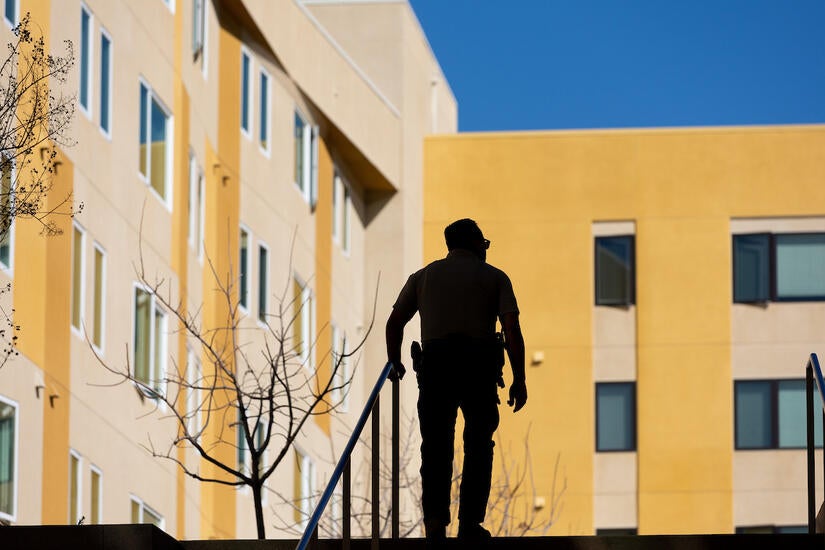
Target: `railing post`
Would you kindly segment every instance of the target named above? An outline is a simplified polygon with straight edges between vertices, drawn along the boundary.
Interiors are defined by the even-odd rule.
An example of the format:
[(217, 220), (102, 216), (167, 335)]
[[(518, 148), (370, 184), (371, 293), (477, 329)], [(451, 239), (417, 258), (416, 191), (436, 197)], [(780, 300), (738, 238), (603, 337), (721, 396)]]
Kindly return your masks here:
[(343, 472), (342, 503), (342, 550), (350, 550), (351, 528), (351, 459), (348, 459)]
[(379, 477), (380, 469), (380, 394), (375, 400), (372, 411), (372, 537), (371, 548), (376, 549), (379, 547), (378, 539), (379, 539), (380, 489), (380, 481)]
[(815, 465), (814, 448), (815, 444), (814, 433), (814, 402), (813, 371), (810, 360), (806, 367), (806, 401), (807, 447), (807, 480), (808, 502), (808, 530), (809, 534), (815, 534)]
[(400, 415), (400, 395), (399, 382), (396, 378), (392, 383), (392, 459), (392, 515), (391, 519), (392, 523), (392, 539), (398, 539), (400, 535), (399, 503), (400, 455), (399, 449)]

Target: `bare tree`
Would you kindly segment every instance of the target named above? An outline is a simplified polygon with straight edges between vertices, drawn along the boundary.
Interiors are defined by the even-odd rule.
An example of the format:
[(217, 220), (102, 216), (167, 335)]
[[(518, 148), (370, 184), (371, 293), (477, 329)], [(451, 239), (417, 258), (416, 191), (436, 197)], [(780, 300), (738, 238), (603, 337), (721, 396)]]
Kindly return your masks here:
[[(222, 283), (211, 260), (207, 257), (219, 297), (228, 312), (226, 326), (204, 328), (198, 314), (189, 313), (181, 303), (172, 300), (168, 286), (163, 279), (150, 280), (145, 271), (142, 256), (136, 274), (146, 293), (172, 315), (194, 349), (199, 350), (206, 368), (196, 373), (185, 365), (176, 364), (159, 380), (146, 379), (136, 362), (130, 367), (128, 353), (125, 366), (117, 367), (108, 364), (95, 352), (99, 362), (118, 377), (116, 384), (134, 384), (141, 399), (150, 399), (155, 405), (152, 412), (174, 420), (178, 433), (164, 446), (156, 446), (150, 438), (146, 448), (153, 456), (174, 462), (187, 475), (201, 482), (251, 488), (253, 498), (258, 539), (266, 538), (262, 500), (266, 482), (289, 455), (289, 451), (304, 427), (313, 417), (332, 413), (341, 405), (337, 395), (347, 390), (352, 378), (344, 379), (341, 371), (343, 363), (359, 353), (373, 325), (373, 320), (359, 341), (348, 351), (326, 350), (318, 365), (329, 359), (331, 364), (327, 373), (306, 367), (318, 343), (314, 338), (296, 339), (293, 329), (307, 306), (300, 296), (291, 297), (289, 283), (276, 298), (275, 310), (266, 316), (266, 322), (257, 328), (242, 326), (242, 316), (234, 279)], [(220, 451), (228, 448), (243, 451), (248, 457), (248, 463), (224, 460)], [(178, 449), (191, 449), (201, 460), (196, 468), (179, 457)], [(254, 332), (262, 344), (251, 347), (243, 342), (241, 330), (244, 336)], [(214, 467), (220, 475), (205, 474), (199, 465), (205, 462)]]
[[(82, 204), (74, 205), (70, 193), (58, 197), (49, 197), (57, 164), (57, 145), (69, 146), (73, 143), (68, 134), (75, 107), (75, 95), (65, 96), (54, 91), (64, 85), (75, 60), (72, 41), (64, 41), (64, 55), (54, 55), (47, 52), (43, 35), (32, 31), (31, 15), (27, 13), (12, 30), (15, 40), (9, 43), (6, 56), (0, 63), (0, 246), (10, 242), (12, 223), (18, 218), (35, 220), (42, 225), (42, 233), (47, 236), (61, 234), (61, 229), (55, 220), (56, 216), (72, 216), (82, 210)], [(16, 345), (19, 326), (14, 323), (13, 310), (0, 307), (0, 368), (13, 356), (17, 355)], [(9, 295), (11, 287), (0, 289), (0, 297)]]

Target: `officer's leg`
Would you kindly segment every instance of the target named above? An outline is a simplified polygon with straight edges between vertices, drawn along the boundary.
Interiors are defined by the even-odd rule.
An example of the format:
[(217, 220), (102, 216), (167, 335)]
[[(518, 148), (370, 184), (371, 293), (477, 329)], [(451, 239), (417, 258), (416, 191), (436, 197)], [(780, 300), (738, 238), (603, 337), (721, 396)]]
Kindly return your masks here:
[[(447, 526), (450, 522), (450, 492), (451, 488), (455, 425), (457, 413), (457, 398), (448, 381), (433, 375), (438, 373), (438, 369), (425, 367), (426, 371), (418, 374), (419, 390), (418, 408), (420, 429), (422, 438), (421, 449), (422, 505), (425, 524), (429, 526)], [(431, 362), (427, 367), (433, 367)]]
[(493, 436), (499, 422), (497, 387), (494, 382), (484, 382), (469, 386), (461, 402), (461, 407), (465, 422), (463, 437), (464, 445), (464, 460), (460, 494), (459, 520), (463, 523), (472, 524), (479, 524), (483, 522), (490, 491), (493, 460)]

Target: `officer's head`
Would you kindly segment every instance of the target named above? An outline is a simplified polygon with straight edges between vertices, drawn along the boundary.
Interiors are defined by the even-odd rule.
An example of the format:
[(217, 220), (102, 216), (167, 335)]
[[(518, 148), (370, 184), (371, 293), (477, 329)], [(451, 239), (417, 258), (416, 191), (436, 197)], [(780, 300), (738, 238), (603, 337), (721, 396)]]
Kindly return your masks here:
[(486, 252), (489, 247), (489, 241), (485, 239), (482, 232), (475, 221), (469, 218), (465, 218), (454, 222), (447, 226), (444, 231), (445, 238), (448, 250), (461, 249), (468, 250), (478, 255), (482, 260), (486, 260)]

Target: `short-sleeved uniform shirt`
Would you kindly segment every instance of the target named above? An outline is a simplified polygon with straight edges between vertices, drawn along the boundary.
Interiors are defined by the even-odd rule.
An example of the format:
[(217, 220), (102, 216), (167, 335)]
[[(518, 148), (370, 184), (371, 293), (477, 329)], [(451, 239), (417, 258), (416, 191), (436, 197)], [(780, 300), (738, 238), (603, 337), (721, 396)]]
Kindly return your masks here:
[(454, 336), (465, 336), (473, 338), (485, 338), (494, 335), (497, 316), (509, 313), (518, 313), (518, 307), (510, 279), (503, 271), (483, 261), (471, 251), (455, 248), (443, 259), (435, 261), (410, 276), (401, 291), (393, 307), (408, 319), (418, 310), (421, 320), (422, 341), (426, 341)]

